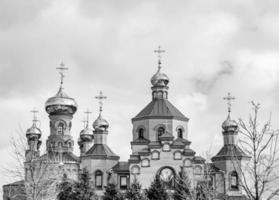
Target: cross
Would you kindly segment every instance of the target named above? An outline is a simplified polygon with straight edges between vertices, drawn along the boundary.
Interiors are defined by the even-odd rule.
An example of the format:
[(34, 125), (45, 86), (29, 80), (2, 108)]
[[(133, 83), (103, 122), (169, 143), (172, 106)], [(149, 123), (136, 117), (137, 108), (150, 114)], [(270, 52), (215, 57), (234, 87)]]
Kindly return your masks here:
[(229, 91), (228, 96), (224, 97), (224, 100), (227, 100), (228, 109), (229, 115), (231, 111), (231, 107), (232, 103), (231, 105), (232, 100), (235, 100), (235, 97), (231, 96), (230, 92)]
[(61, 71), (59, 72), (60, 76), (60, 84), (62, 88), (63, 82), (63, 80), (65, 76), (64, 71), (68, 70), (68, 68), (64, 66), (66, 65), (62, 62), (61, 61), (60, 67), (55, 68)]
[(100, 105), (99, 111), (102, 112), (103, 100), (107, 98), (107, 97), (103, 95), (102, 91), (100, 91), (98, 96), (95, 96), (95, 98), (99, 100), (99, 107)]
[(38, 111), (38, 109), (37, 111), (35, 107), (34, 106), (33, 110), (29, 111), (33, 113), (33, 118), (32, 122), (33, 120), (33, 125), (37, 126), (36, 125), (36, 122), (40, 121), (38, 120), (37, 119), (36, 113), (37, 115)]
[(85, 120), (80, 121), (84, 124), (84, 129), (87, 125), (88, 127), (88, 123), (87, 120), (83, 119)]
[(89, 116), (92, 112), (91, 113), (89, 109), (88, 109), (84, 112), (86, 116), (86, 120), (83, 121), (86, 121), (88, 127), (89, 120)]
[(159, 69), (161, 68), (160, 64), (161, 66), (161, 53), (165, 53), (165, 50), (162, 50), (160, 45), (159, 47), (158, 45), (158, 49), (153, 51), (158, 54), (158, 61), (159, 67), (158, 65)]

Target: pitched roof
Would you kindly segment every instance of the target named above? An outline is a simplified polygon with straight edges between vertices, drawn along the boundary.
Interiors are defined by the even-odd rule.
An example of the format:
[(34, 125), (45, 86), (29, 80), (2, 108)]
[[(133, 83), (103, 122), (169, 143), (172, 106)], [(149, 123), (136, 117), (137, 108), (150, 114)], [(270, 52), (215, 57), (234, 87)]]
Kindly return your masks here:
[(19, 180), (21, 181), (18, 181), (4, 185), (2, 186), (24, 186), (24, 180)]
[(121, 161), (119, 162), (114, 166), (112, 168), (113, 171), (118, 172), (129, 172), (129, 163), (127, 162)]
[(154, 99), (139, 113), (132, 119), (132, 121), (142, 119), (151, 119), (156, 118), (156, 119), (160, 118), (164, 119), (168, 119), (172, 118), (181, 120), (186, 121), (190, 120), (182, 114), (179, 110), (166, 99)]
[(217, 154), (217, 155), (212, 158), (212, 161), (217, 160), (223, 159), (240, 158), (248, 158), (250, 157), (246, 155), (241, 149), (241, 148), (236, 145), (230, 144), (228, 145), (224, 145), (221, 149)]
[(92, 156), (96, 158), (107, 159), (119, 159), (119, 155), (118, 157), (106, 144), (95, 144), (86, 152), (86, 156)]

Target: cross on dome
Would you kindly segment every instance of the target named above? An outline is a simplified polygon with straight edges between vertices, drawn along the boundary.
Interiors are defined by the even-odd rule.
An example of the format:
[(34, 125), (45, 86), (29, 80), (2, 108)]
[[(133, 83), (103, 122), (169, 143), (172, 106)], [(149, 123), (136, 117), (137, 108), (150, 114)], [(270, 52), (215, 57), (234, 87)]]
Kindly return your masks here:
[(95, 96), (95, 98), (99, 100), (99, 108), (100, 114), (102, 112), (103, 100), (106, 99), (107, 99), (107, 97), (103, 95), (102, 91), (100, 91), (98, 96)]
[(89, 120), (89, 116), (92, 112), (91, 113), (89, 109), (88, 109), (84, 112), (86, 116), (86, 120), (84, 120), (84, 124), (87, 126), (88, 126)]
[(37, 118), (37, 113), (40, 111), (36, 110), (35, 106), (33, 109), (34, 110), (29, 111), (33, 113), (33, 118), (32, 122), (33, 120), (33, 125), (36, 126), (36, 124), (39, 120)]
[(231, 96), (231, 95), (230, 91), (227, 96), (222, 99), (227, 100), (228, 112), (228, 116), (230, 116), (231, 111), (232, 101), (235, 100), (235, 97)]
[(63, 81), (65, 76), (64, 71), (68, 70), (67, 66), (66, 68), (65, 65), (62, 61), (59, 68), (58, 66), (56, 69), (61, 71), (59, 71), (60, 77), (60, 88), (63, 89), (62, 87), (63, 85)]
[(165, 53), (165, 50), (162, 50), (160, 45), (159, 45), (157, 50), (154, 50), (154, 52), (158, 54), (158, 70), (162, 69), (161, 68), (161, 60), (162, 56), (161, 58), (161, 53)]

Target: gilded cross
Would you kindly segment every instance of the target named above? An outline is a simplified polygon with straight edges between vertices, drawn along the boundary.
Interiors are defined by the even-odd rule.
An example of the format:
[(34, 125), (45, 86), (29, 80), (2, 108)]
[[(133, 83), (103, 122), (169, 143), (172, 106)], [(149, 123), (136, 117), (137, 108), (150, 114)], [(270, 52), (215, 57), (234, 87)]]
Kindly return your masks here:
[(107, 98), (107, 97), (103, 95), (102, 91), (100, 91), (98, 96), (95, 96), (95, 98), (99, 100), (99, 107), (100, 105), (99, 109), (101, 113), (102, 112), (103, 100)]
[(224, 97), (224, 100), (227, 100), (228, 110), (229, 115), (231, 111), (232, 100), (235, 100), (235, 97), (231, 96), (230, 92), (229, 91), (228, 96)]
[(37, 126), (36, 125), (36, 124), (38, 121), (37, 117), (38, 109), (37, 111), (35, 107), (34, 106), (33, 110), (29, 111), (33, 113), (33, 118), (32, 122), (33, 120), (33, 125)]
[(68, 68), (64, 66), (66, 65), (62, 62), (60, 65), (60, 67), (55, 68), (61, 71), (59, 71), (60, 77), (60, 86), (61, 88), (63, 84), (63, 80), (65, 76), (64, 71), (68, 70)]
[(162, 50), (160, 45), (159, 47), (158, 45), (158, 49), (153, 51), (158, 54), (158, 65), (159, 65), (158, 67), (160, 70), (161, 66), (161, 54), (166, 52), (164, 51), (166, 50)]

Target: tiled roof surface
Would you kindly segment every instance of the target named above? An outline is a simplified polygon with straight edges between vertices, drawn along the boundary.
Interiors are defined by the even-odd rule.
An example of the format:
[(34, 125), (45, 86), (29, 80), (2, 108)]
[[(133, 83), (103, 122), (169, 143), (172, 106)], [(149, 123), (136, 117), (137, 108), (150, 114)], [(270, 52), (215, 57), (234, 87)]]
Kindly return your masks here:
[(103, 156), (112, 157), (119, 157), (105, 144), (95, 144), (86, 152), (86, 155)]
[(129, 171), (129, 166), (128, 162), (125, 162), (121, 161), (117, 163), (112, 169), (114, 171), (119, 171), (117, 172), (122, 171)]
[(219, 158), (226, 158), (239, 157), (237, 158), (242, 157), (248, 157), (246, 158), (250, 157), (248, 156), (236, 145), (231, 144), (229, 145), (224, 145), (221, 150), (217, 153), (217, 155), (212, 158), (213, 161)]
[(179, 110), (166, 99), (157, 99), (153, 100), (138, 114), (132, 120), (140, 119), (145, 118), (151, 118), (155, 117), (164, 118), (173, 118), (181, 120), (188, 121), (189, 119), (182, 114)]

